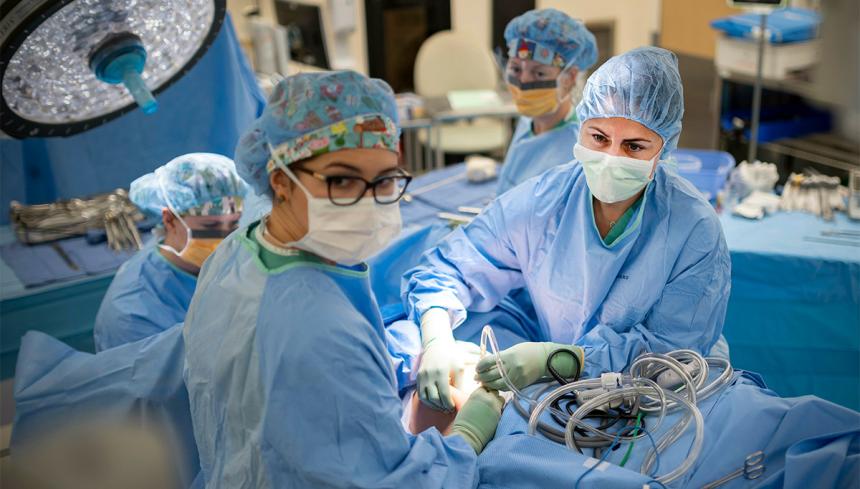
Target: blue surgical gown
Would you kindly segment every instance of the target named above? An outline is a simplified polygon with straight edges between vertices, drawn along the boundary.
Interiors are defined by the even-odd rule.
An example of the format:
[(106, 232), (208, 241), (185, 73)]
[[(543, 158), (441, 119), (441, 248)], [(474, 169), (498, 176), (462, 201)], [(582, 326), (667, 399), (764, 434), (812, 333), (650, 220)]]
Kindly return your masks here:
[(394, 373), (386, 347), (382, 321), (370, 285), (366, 266), (344, 268), (325, 264), (299, 253), (286, 264), (269, 270), (260, 262), (258, 245), (248, 234), (254, 231), (245, 228), (227, 238), (204, 265), (185, 324), (186, 361), (184, 371), (203, 476), (208, 488), (448, 487), (469, 489), (477, 484), (475, 451), (459, 436), (443, 437), (434, 427), (414, 437), (403, 429), (401, 422), (402, 409)]
[(525, 286), (533, 299), (539, 330), (528, 336), (544, 341), (579, 344), (586, 349), (585, 374), (595, 376), (604, 371), (621, 371), (642, 351), (666, 352), (684, 347), (707, 353), (722, 331), (730, 285), (730, 257), (717, 215), (694, 187), (663, 164), (659, 165), (638, 209), (622, 235), (607, 247), (594, 224), (591, 195), (580, 165), (573, 163), (550, 170), (501, 196), (470, 224), (457, 230), (423, 256), (421, 263), (404, 276), (403, 298), (409, 319), (416, 320), (431, 307), (444, 307), (453, 313), (455, 327), (464, 322), (468, 311), (488, 312), (513, 289)]
[(135, 255), (119, 268), (103, 299), (97, 315), (94, 330), (96, 352), (149, 337), (166, 330), (184, 320), (196, 286), (197, 278), (193, 275), (176, 267), (160, 254), (154, 242)]
[(551, 168), (568, 163), (573, 159), (573, 148), (578, 139), (579, 125), (573, 114), (561, 125), (539, 135), (535, 135), (532, 130), (532, 119), (524, 116), (520, 117), (518, 122), (499, 175), (499, 182), (497, 194), (500, 195), (530, 178), (541, 174)]

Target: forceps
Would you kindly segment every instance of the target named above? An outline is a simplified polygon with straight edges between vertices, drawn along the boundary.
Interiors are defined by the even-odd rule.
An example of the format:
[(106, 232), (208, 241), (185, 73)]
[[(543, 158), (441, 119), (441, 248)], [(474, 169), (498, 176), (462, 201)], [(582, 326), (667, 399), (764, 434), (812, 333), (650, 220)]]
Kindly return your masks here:
[(743, 467), (725, 476), (702, 487), (702, 489), (713, 489), (722, 485), (734, 479), (742, 476), (749, 480), (757, 479), (765, 472), (764, 455), (763, 451), (759, 450), (748, 455), (745, 459)]

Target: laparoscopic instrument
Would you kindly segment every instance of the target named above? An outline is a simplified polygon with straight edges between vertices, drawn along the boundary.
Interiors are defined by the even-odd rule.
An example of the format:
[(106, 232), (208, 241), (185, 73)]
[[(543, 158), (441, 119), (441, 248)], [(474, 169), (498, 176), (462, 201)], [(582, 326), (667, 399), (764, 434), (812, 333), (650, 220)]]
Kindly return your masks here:
[[(704, 435), (704, 422), (697, 403), (717, 393), (732, 380), (733, 370), (729, 360), (712, 357), (706, 358), (692, 350), (678, 350), (666, 354), (644, 353), (633, 362), (626, 373), (605, 373), (594, 379), (562, 378), (550, 365), (555, 354), (574, 354), (561, 348), (547, 359), (547, 370), (553, 378), (544, 380), (530, 395), (518, 389), (510, 379), (502, 361), (492, 328), (485, 325), (481, 337), (481, 352), (484, 356), (488, 351), (495, 354), (497, 368), (513, 396), (512, 405), (528, 422), (528, 433), (534, 436), (537, 432), (582, 454), (583, 449), (594, 449), (594, 456), (605, 459), (609, 450), (617, 449), (621, 443), (630, 443), (619, 465), (623, 467), (630, 457), (634, 443), (643, 439), (652, 445), (638, 470), (660, 485), (675, 481), (691, 469), (701, 453)], [(679, 466), (659, 474), (659, 455), (679, 439), (692, 424), (694, 436), (688, 455)], [(686, 413), (655, 442), (654, 436), (663, 425), (666, 415), (679, 411)], [(708, 383), (710, 369), (719, 369), (721, 373)], [(545, 412), (554, 422), (541, 420)]]

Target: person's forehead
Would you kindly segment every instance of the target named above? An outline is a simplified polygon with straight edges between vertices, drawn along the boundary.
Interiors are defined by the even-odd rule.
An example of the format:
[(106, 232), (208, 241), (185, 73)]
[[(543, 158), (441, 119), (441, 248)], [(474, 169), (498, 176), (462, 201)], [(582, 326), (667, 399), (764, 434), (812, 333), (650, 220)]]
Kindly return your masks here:
[(380, 165), (385, 165), (396, 164), (398, 160), (396, 154), (386, 149), (372, 148), (357, 148), (353, 149), (346, 149), (323, 154), (307, 162), (305, 167), (309, 168), (318, 169), (323, 168), (334, 163), (341, 163), (361, 169), (366, 168), (375, 168)]
[(600, 130), (608, 135), (629, 139), (635, 137), (640, 137), (660, 141), (659, 135), (642, 124), (627, 118), (613, 117), (615, 118), (595, 118), (587, 120), (583, 123), (583, 127), (594, 128)]
[(526, 69), (537, 69), (541, 68), (546, 69), (558, 69), (557, 67), (553, 67), (533, 60), (528, 59), (510, 58), (508, 62), (512, 64), (511, 65), (520, 67)]

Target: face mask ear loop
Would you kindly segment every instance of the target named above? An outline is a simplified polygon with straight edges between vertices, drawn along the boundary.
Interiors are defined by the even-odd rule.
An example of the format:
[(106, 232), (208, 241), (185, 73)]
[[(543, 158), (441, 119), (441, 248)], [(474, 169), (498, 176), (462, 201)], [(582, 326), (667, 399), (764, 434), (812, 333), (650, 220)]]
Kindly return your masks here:
[[(572, 99), (572, 89), (566, 91), (567, 93), (562, 97), (558, 99), (558, 105), (560, 106), (567, 100)], [(570, 67), (564, 67), (559, 73), (555, 80), (556, 82), (556, 87), (557, 93), (561, 86), (559, 80), (569, 68)]]
[(177, 220), (182, 224), (186, 231), (186, 241), (181, 251), (178, 251), (171, 246), (163, 243), (159, 244), (159, 247), (172, 253), (181, 259), (181, 256), (187, 249), (190, 244), (192, 237), (192, 231), (190, 227), (173, 206), (169, 198), (160, 172), (161, 168), (156, 171), (156, 179), (163, 199), (167, 207)]
[(304, 185), (300, 182), (295, 174), (283, 162), (280, 158), (275, 155), (275, 148), (270, 144), (272, 143), (267, 143), (269, 148), (272, 160), (277, 168), (283, 171), (287, 177), (295, 183), (303, 192), (309, 200), (314, 198)]
[[(297, 177), (280, 158), (276, 156), (275, 148), (271, 144), (267, 142), (272, 160), (277, 168), (284, 172), (284, 174), (298, 186), (306, 196), (309, 208), (314, 198), (303, 184), (299, 181)], [(290, 248), (296, 242), (289, 243), (281, 242), (270, 233), (268, 229), (268, 219), (264, 218), (261, 223), (261, 230), (264, 236), (280, 247), (285, 248)], [(310, 228), (310, 212), (307, 217), (308, 219), (308, 225)]]

